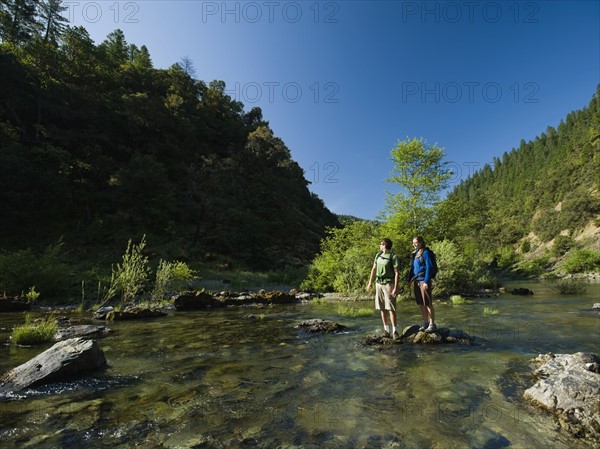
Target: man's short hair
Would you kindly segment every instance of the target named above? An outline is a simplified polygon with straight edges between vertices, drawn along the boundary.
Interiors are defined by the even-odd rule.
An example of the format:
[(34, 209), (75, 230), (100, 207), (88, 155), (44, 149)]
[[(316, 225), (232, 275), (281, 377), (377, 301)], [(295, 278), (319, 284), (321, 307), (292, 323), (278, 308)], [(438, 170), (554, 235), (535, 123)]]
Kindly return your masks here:
[(381, 240), (385, 245), (386, 249), (390, 250), (392, 248), (393, 242), (388, 238), (384, 238)]

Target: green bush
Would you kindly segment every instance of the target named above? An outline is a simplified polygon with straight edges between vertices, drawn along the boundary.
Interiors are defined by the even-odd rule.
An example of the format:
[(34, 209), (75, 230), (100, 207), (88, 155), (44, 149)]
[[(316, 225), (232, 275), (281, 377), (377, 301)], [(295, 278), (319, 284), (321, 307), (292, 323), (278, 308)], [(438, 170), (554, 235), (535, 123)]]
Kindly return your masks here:
[(55, 318), (49, 317), (35, 322), (31, 321), (31, 317), (28, 313), (25, 318), (25, 324), (14, 328), (12, 332), (11, 339), (15, 344), (24, 345), (31, 345), (40, 344), (52, 341), (54, 334), (57, 332), (58, 328)]
[(574, 239), (568, 236), (562, 235), (557, 235), (554, 240), (551, 252), (554, 257), (560, 257), (567, 253), (570, 249), (574, 247), (575, 243)]
[(518, 260), (518, 256), (511, 245), (507, 245), (502, 247), (497, 254), (497, 259), (498, 267), (502, 269), (508, 268), (512, 265)]
[(186, 263), (177, 261), (171, 263), (160, 259), (156, 274), (154, 289), (152, 293), (152, 300), (161, 300), (169, 292), (179, 292), (195, 278), (195, 274)]
[(561, 266), (561, 269), (565, 272), (571, 274), (593, 272), (600, 270), (600, 253), (586, 249), (574, 249), (568, 253), (564, 261)]
[(465, 255), (454, 242), (447, 240), (440, 242), (435, 242), (427, 245), (436, 253), (438, 268), (438, 273), (434, 282), (434, 295), (440, 295), (445, 296), (455, 292), (468, 290), (474, 285), (474, 276), (477, 271), (471, 264), (475, 259), (468, 260)]
[(13, 252), (6, 252), (0, 253), (0, 292), (10, 295), (17, 295), (28, 290), (34, 285), (43, 292), (45, 297), (56, 297), (64, 295), (69, 291), (71, 270), (62, 260), (62, 253), (63, 241), (47, 246), (41, 254), (37, 254), (30, 249)]
[(542, 210), (533, 224), (533, 229), (536, 234), (543, 242), (547, 242), (551, 240), (562, 231), (559, 212), (549, 208)]
[(112, 268), (112, 272), (110, 284), (105, 298), (105, 302), (120, 294), (122, 304), (131, 301), (144, 287), (149, 278), (150, 270), (148, 266), (148, 258), (142, 255), (142, 251), (146, 244), (144, 236), (138, 245), (134, 244), (129, 240), (125, 254), (122, 257), (122, 263)]
[(496, 309), (488, 307), (484, 307), (483, 312), (483, 316), (490, 316), (498, 314), (500, 312)]
[(467, 304), (468, 302), (469, 301), (460, 295), (453, 295), (450, 297), (450, 301), (455, 305), (458, 305)]
[(550, 258), (547, 256), (542, 256), (544, 257), (534, 258), (529, 260), (523, 261), (518, 264), (518, 269), (524, 274), (532, 276), (538, 276), (543, 274), (547, 271), (550, 264)]
[(584, 294), (586, 291), (589, 283), (585, 280), (573, 278), (567, 278), (561, 279), (557, 277), (547, 277), (546, 280), (546, 284), (550, 286), (554, 290), (561, 294), (570, 294), (568, 295)]
[(378, 240), (383, 237), (378, 236), (378, 225), (372, 222), (358, 221), (347, 224), (345, 227), (329, 229), (328, 234), (321, 243), (321, 252), (313, 261), (309, 267), (307, 276), (300, 288), (321, 291), (336, 291), (350, 294), (359, 291), (364, 290), (378, 245)]

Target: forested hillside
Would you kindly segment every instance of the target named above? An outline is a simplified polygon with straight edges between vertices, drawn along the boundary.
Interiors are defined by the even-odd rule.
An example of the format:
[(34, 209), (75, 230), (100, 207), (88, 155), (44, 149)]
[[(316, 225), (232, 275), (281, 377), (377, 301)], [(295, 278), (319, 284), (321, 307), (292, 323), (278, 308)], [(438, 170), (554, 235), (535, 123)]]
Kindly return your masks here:
[[(492, 287), (498, 285), (497, 274), (535, 275), (587, 273), (600, 271), (600, 89), (596, 90), (588, 108), (568, 114), (556, 129), (550, 127), (532, 142), (521, 141), (520, 146), (494, 160), (493, 166), (487, 165), (453, 189), (444, 200), (438, 201), (437, 195), (445, 186), (449, 174), (443, 149), (427, 144), (426, 140), (415, 138), (400, 142), (391, 153), (395, 176), (387, 180), (400, 186), (398, 195), (389, 201), (382, 222), (344, 221), (344, 229), (333, 229), (321, 245), (321, 252), (311, 264), (304, 286), (315, 288), (354, 292), (363, 291), (378, 243), (385, 235), (395, 242), (393, 250), (404, 261), (410, 260), (412, 236), (422, 235), (437, 255), (440, 272), (436, 279), (436, 293), (443, 295), (462, 292), (479, 287)], [(404, 279), (408, 269), (408, 263), (403, 263)]]
[(1, 206), (0, 249), (12, 251), (28, 247), (41, 248), (62, 238), (67, 249), (95, 254), (89, 249), (110, 248), (120, 254), (129, 238), (139, 240), (145, 233), (149, 248), (171, 258), (219, 260), (235, 267), (268, 268), (305, 264), (315, 255), (326, 226), (338, 226), (338, 221), (318, 197), (310, 192), (302, 168), (293, 160), (283, 141), (274, 135), (258, 107), (245, 112), (244, 105), (225, 94), (225, 84), (219, 80), (206, 83), (195, 78), (191, 60), (176, 63), (167, 69), (154, 68), (148, 48), (128, 43), (120, 29), (113, 32), (97, 46), (84, 28), (67, 28), (60, 17), (61, 1), (41, 2), (28, 0), (1, 2), (0, 15), (0, 201)]
[(486, 247), (487, 252), (501, 252), (504, 247), (519, 245), (516, 249), (523, 254), (551, 241), (562, 234), (561, 239), (573, 239), (580, 236), (586, 226), (600, 226), (600, 89), (586, 108), (569, 114), (556, 128), (550, 127), (532, 142), (521, 141), (520, 146), (494, 159), (493, 166), (488, 165), (455, 188), (440, 207), (438, 227), (442, 233), (441, 238), (450, 238), (463, 243), (471, 242)]

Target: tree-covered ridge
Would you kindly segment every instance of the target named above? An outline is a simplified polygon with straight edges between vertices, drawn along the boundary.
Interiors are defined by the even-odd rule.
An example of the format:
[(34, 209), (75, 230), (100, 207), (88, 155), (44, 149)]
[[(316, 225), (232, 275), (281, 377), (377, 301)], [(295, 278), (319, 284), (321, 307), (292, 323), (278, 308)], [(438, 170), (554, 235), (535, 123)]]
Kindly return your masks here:
[(337, 219), (309, 189), (302, 169), (293, 159), (283, 141), (275, 136), (258, 107), (245, 112), (243, 104), (226, 95), (224, 81), (213, 81), (207, 84), (192, 77), (193, 70), (189, 62), (164, 69), (154, 69), (148, 49), (128, 43), (120, 29), (109, 34), (104, 42), (96, 46), (85, 29), (66, 27), (50, 11), (60, 12), (61, 1), (3, 0), (0, 5), (0, 164), (0, 201), (3, 217), (0, 247), (8, 249), (45, 245), (63, 236), (66, 246), (121, 246), (127, 239), (147, 234), (150, 245), (161, 246), (173, 257), (213, 256), (228, 259), (235, 265), (263, 268), (307, 263), (316, 252), (325, 227), (338, 225)]
[[(497, 268), (526, 275), (590, 273), (600, 270), (600, 85), (588, 108), (569, 114), (557, 129), (550, 128), (533, 142), (521, 142), (520, 147), (494, 160), (493, 167), (488, 165), (460, 184), (440, 203), (437, 195), (445, 185), (448, 173), (444, 161), (444, 149), (430, 146), (424, 140), (415, 138), (400, 142), (390, 152), (394, 176), (387, 180), (401, 187), (398, 196), (390, 198), (381, 222), (345, 221), (343, 229), (332, 229), (321, 244), (321, 252), (310, 266), (304, 285), (313, 288), (355, 292), (363, 291), (378, 243), (384, 237), (389, 237), (394, 241), (393, 251), (400, 257), (402, 273), (408, 273), (412, 237), (422, 235), (436, 255), (440, 271), (435, 281), (435, 295), (448, 295), (483, 287), (487, 288), (497, 286)], [(409, 294), (408, 284), (401, 284), (405, 295)]]
[(485, 241), (491, 251), (514, 244), (529, 236), (538, 243), (549, 242), (561, 233), (572, 235), (583, 228), (592, 220), (600, 215), (600, 87), (587, 108), (568, 114), (556, 129), (550, 127), (533, 141), (527, 142), (522, 140), (519, 147), (493, 160), (493, 167), (488, 165), (455, 188), (448, 196), (439, 214), (442, 219), (438, 226), (443, 232), (442, 237), (453, 238), (463, 242)]

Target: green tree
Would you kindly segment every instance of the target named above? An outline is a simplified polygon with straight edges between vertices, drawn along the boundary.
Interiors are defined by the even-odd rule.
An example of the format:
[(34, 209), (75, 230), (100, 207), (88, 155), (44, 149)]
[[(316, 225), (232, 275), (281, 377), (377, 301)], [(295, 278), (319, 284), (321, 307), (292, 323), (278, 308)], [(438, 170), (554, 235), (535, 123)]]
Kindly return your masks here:
[(436, 145), (430, 146), (423, 138), (419, 139), (415, 138), (411, 139), (408, 138), (404, 141), (398, 141), (396, 147), (391, 150), (391, 158), (394, 164), (392, 173), (386, 181), (397, 185), (401, 188), (399, 193), (388, 196), (387, 203), (388, 215), (393, 215), (399, 211), (405, 211), (409, 213), (411, 227), (414, 234), (422, 233), (430, 220), (430, 207), (436, 204), (439, 200), (439, 192), (447, 187), (448, 180), (453, 175), (447, 167), (447, 162), (443, 161), (445, 155), (444, 150)]
[(37, 4), (37, 0), (0, 0), (0, 36), (3, 42), (8, 42), (13, 44), (20, 45), (33, 39), (39, 32), (40, 26), (36, 20)]
[(43, 20), (41, 24), (43, 27), (43, 40), (52, 42), (52, 43), (57, 44), (66, 29), (65, 23), (69, 21), (60, 14), (69, 9), (62, 5), (62, 0), (43, 0), (39, 2), (40, 18)]

